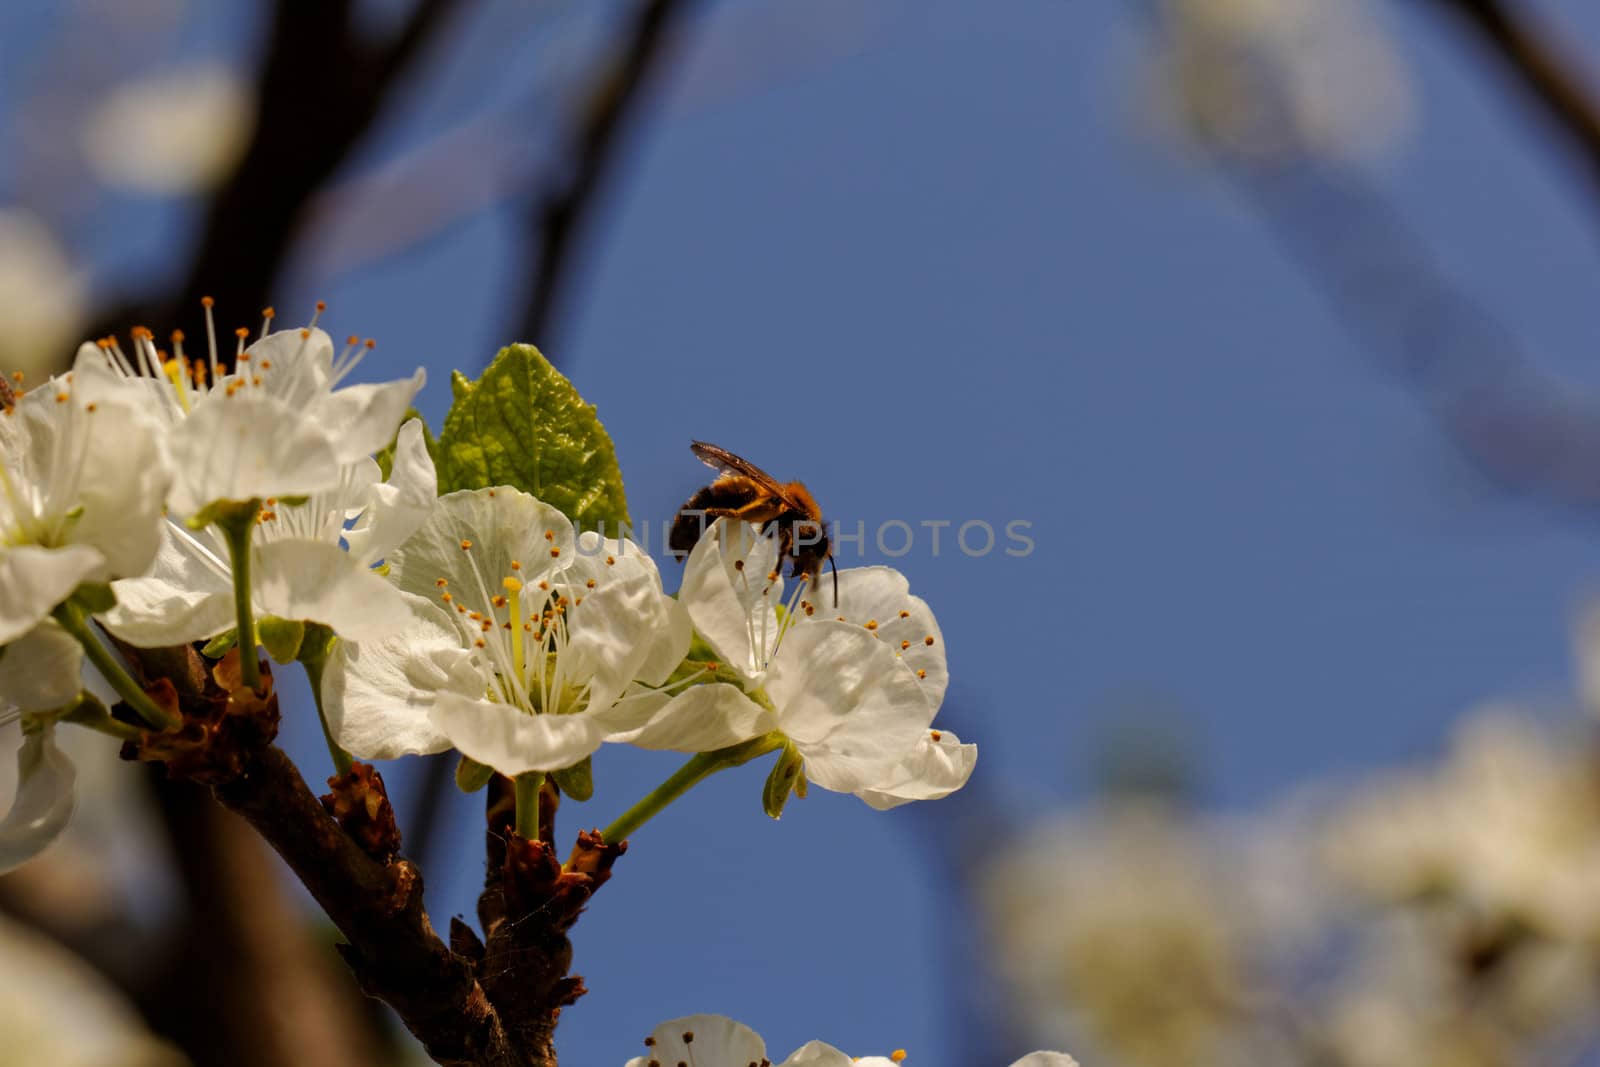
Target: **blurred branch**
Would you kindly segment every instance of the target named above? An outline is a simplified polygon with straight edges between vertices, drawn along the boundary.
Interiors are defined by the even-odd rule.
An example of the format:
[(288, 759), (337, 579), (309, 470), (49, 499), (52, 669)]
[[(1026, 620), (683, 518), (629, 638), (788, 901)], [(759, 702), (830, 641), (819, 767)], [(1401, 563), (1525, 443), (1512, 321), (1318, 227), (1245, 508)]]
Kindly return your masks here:
[(178, 293), (106, 312), (91, 334), (99, 337), (141, 320), (165, 326), (193, 314), (201, 295), (214, 295), (225, 317), (248, 319), (267, 301), (302, 222), (307, 203), (337, 170), (372, 124), (402, 77), (461, 0), (419, 0), (399, 30), (387, 42), (364, 41), (357, 32), (353, 0), (279, 0), (275, 7), (266, 53), (257, 81), (258, 117), (253, 139), (233, 174), (212, 200), (188, 273)]
[(645, 102), (644, 88), (661, 60), (675, 28), (691, 8), (688, 0), (642, 0), (614, 62), (597, 76), (582, 105), (572, 150), (571, 172), (533, 202), (527, 224), (540, 252), (533, 264), (531, 289), (513, 337), (552, 350), (555, 319), (570, 287), (578, 241), (604, 190), (630, 119)]
[[(692, 5), (686, 0), (642, 0), (610, 65), (597, 75), (585, 96), (571, 152), (571, 171), (533, 201), (527, 220), (538, 252), (530, 270), (530, 288), (521, 319), (510, 337), (540, 345), (557, 366), (565, 365), (565, 359), (552, 355), (554, 323), (570, 288), (583, 227), (598, 204), (631, 116), (644, 104), (646, 85), (660, 62), (675, 28)], [(439, 812), (455, 763), (445, 756), (429, 757), (420, 767), (410, 839), (420, 863), (431, 857)]]
[(422, 905), (422, 877), (415, 867), (400, 858), (385, 863), (367, 854), (324, 809), (286, 755), (275, 746), (253, 753), (247, 773), (213, 787), (219, 801), (246, 819), (277, 850), (349, 941), (343, 953), (367, 991), (388, 1002), (439, 1063), (524, 1065), (501, 1025), (499, 1015), (474, 977), (471, 963), (451, 951), (437, 936)]
[(1530, 5), (1509, 5), (1503, 0), (1425, 0), (1441, 10), (1459, 19), (1477, 38), (1550, 125), (1563, 134), (1586, 163), (1593, 194), (1600, 203), (1600, 104), (1578, 65), (1527, 10)]
[(1223, 172), (1234, 178), (1271, 226), (1275, 236), (1321, 285), (1339, 319), (1361, 343), (1385, 357), (1386, 368), (1417, 391), (1451, 441), (1482, 474), (1508, 490), (1533, 493), (1549, 503), (1589, 510), (1600, 506), (1600, 472), (1588, 458), (1600, 452), (1600, 407), (1577, 396), (1569, 386), (1542, 375), (1515, 335), (1474, 295), (1463, 291), (1450, 280), (1428, 248), (1377, 190), (1351, 169), (1305, 160), (1263, 164), (1218, 156)]
[(204, 789), (153, 774), (152, 783), (187, 895), (180, 949), (159, 982), (141, 995), (141, 1005), (157, 1030), (176, 1041), (199, 1067), (314, 1067), (379, 1062), (378, 1031), (360, 1011), (360, 995), (330, 967), (331, 957), (320, 954), (299, 915), (286, 899), (269, 855), (244, 822), (217, 805)]

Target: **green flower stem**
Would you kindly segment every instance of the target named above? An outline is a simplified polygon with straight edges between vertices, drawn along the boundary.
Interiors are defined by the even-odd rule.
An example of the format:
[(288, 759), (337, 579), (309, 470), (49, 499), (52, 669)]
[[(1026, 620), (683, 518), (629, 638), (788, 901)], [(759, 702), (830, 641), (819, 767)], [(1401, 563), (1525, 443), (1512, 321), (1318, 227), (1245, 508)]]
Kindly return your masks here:
[(780, 733), (770, 733), (737, 745), (692, 756), (679, 770), (635, 804), (601, 832), (604, 841), (613, 844), (621, 842), (704, 779), (719, 771), (741, 765), (783, 746), (785, 739)]
[(82, 726), (124, 741), (130, 740), (137, 741), (141, 733), (139, 728), (114, 718), (104, 704), (91, 693), (85, 691), (80, 693), (77, 699), (60, 711), (60, 721)]
[(341, 776), (349, 774), (352, 769), (352, 757), (334, 740), (324, 708), (322, 690), (323, 675), (328, 657), (332, 649), (334, 636), (330, 629), (319, 624), (308, 624), (297, 658), (305, 669), (312, 692), (326, 744), (337, 774)]
[(518, 775), (514, 778), (516, 814), (515, 819), (517, 833), (529, 841), (539, 839), (539, 824), (540, 792), (546, 776), (540, 772), (530, 772)]
[(180, 725), (180, 720), (156, 705), (132, 677), (123, 665), (101, 642), (91, 629), (81, 609), (69, 601), (56, 608), (52, 615), (63, 629), (78, 641), (88, 659), (117, 693), (150, 728), (158, 731), (172, 729)]
[(232, 505), (213, 520), (223, 533), (229, 550), (233, 580), (241, 680), (249, 688), (259, 693), (261, 686), (256, 634), (251, 597), (251, 564), (253, 533), (260, 507), (259, 500), (236, 506)]

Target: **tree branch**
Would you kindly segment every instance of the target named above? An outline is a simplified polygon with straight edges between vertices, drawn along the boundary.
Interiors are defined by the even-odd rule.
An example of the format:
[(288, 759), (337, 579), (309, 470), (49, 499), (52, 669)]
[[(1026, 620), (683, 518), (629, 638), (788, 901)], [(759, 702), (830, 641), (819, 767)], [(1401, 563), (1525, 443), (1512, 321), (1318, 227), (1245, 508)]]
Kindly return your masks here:
[(1502, 0), (1426, 0), (1439, 9), (1459, 19), (1517, 85), (1534, 108), (1554, 130), (1565, 136), (1586, 166), (1587, 179), (1600, 203), (1600, 106), (1581, 69), (1526, 11), (1514, 11)]
[(578, 238), (600, 199), (629, 121), (643, 104), (645, 87), (662, 58), (675, 27), (690, 10), (688, 0), (642, 0), (615, 62), (598, 76), (584, 99), (571, 152), (573, 163), (570, 173), (532, 204), (527, 225), (540, 252), (532, 267), (531, 290), (513, 338), (553, 349), (555, 320), (570, 288)]
[(134, 321), (167, 325), (194, 316), (202, 295), (214, 295), (223, 314), (233, 321), (248, 321), (268, 300), (312, 198), (341, 165), (374, 122), (396, 84), (461, 0), (420, 0), (391, 40), (378, 44), (362, 40), (356, 32), (352, 0), (278, 0), (264, 59), (257, 81), (258, 116), (253, 138), (237, 168), (212, 200), (186, 277), (177, 292), (107, 311), (90, 335), (112, 334)]
[(471, 963), (452, 952), (437, 936), (424, 909), (422, 876), (409, 862), (397, 858), (384, 862), (366, 854), (327, 812), (284, 753), (273, 745), (255, 753), (243, 775), (213, 787), (222, 804), (244, 817), (284, 859), (350, 943), (341, 950), (366, 991), (393, 1006), (405, 1024), (439, 1064), (520, 1067), (541, 1062), (520, 1057), (502, 1026), (498, 1013), (475, 978)]
[(436, 1062), (447, 1067), (555, 1067), (554, 1034), (561, 1008), (584, 993), (582, 979), (569, 975), (571, 948), (567, 933), (626, 845), (607, 846), (594, 834), (581, 835), (567, 864), (556, 861), (551, 843), (500, 832), (495, 811), (490, 824), (500, 843), (481, 904), (486, 939), (453, 922), (449, 947), (437, 935), (424, 908), (422, 874), (398, 854), (400, 839), (382, 780), (374, 769), (358, 762), (349, 773), (329, 779), (331, 794), (317, 798), (287, 756), (272, 743), (278, 724), (277, 701), (265, 663), (260, 694), (243, 684), (237, 648), (213, 666), (189, 646), (165, 649), (126, 649), (145, 689), (164, 709), (182, 714), (182, 728), (125, 743), (123, 756), (162, 763), (170, 775), (206, 785), (223, 805), (245, 819), (280, 855), (346, 938), (340, 951), (367, 993), (388, 1003)]

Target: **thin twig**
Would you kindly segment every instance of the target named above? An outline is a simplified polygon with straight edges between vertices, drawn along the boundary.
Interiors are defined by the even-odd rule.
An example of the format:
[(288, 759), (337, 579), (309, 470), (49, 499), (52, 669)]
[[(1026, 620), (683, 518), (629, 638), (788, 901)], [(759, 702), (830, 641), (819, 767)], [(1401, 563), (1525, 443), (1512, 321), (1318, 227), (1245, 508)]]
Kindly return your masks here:
[(571, 155), (571, 172), (532, 204), (527, 220), (539, 253), (532, 267), (531, 289), (514, 337), (547, 348), (554, 348), (554, 328), (573, 281), (574, 263), (582, 231), (602, 196), (630, 119), (643, 105), (646, 95), (643, 91), (663, 57), (677, 25), (691, 9), (688, 0), (643, 0), (614, 62), (596, 78), (583, 103)]
[(1522, 91), (1525, 97), (1553, 129), (1563, 134), (1586, 165), (1587, 178), (1600, 205), (1600, 103), (1580, 66), (1521, 4), (1516, 11), (1502, 0), (1427, 0), (1438, 9), (1459, 18)]

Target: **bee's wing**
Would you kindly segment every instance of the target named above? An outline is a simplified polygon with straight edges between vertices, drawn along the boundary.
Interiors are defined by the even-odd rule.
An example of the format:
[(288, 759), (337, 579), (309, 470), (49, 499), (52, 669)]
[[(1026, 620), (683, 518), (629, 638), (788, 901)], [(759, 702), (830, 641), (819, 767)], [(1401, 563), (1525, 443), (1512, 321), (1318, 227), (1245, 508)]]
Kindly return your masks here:
[(744, 476), (759, 484), (764, 490), (780, 497), (785, 497), (784, 487), (767, 472), (739, 456), (723, 448), (702, 441), (691, 442), (691, 451), (708, 466), (721, 471)]

